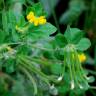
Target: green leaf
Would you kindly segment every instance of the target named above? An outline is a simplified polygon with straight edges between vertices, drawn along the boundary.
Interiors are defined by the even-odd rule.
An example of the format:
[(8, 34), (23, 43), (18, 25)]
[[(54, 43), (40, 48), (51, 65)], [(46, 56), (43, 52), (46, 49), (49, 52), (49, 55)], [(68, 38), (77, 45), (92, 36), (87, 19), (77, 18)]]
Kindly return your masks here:
[(62, 71), (62, 66), (59, 64), (55, 64), (51, 65), (51, 71), (53, 74), (60, 75)]
[(64, 35), (68, 42), (71, 43), (75, 44), (78, 43), (83, 36), (84, 34), (82, 31), (77, 28), (71, 28), (68, 26), (66, 30)]
[(6, 63), (5, 62), (6, 71), (7, 73), (11, 73), (15, 71), (15, 60), (13, 59), (8, 59)]
[(42, 25), (35, 28), (37, 29), (33, 31), (35, 31), (42, 32), (48, 36), (53, 33), (56, 32), (57, 28), (51, 24), (49, 23), (44, 24), (46, 25)]
[(62, 86), (62, 85), (58, 87), (59, 92), (65, 94), (67, 94), (65, 93), (69, 91), (69, 90), (68, 86), (64, 84), (64, 86)]
[(66, 38), (61, 34), (57, 34), (59, 35), (56, 35), (55, 40), (56, 45), (60, 47), (60, 48), (64, 47), (67, 43), (67, 42)]
[[(20, 18), (19, 22), (17, 23), (16, 22), (16, 16), (14, 15), (12, 10), (9, 10), (8, 13), (8, 27), (10, 30), (12, 40), (11, 38), (11, 40), (16, 42), (17, 41), (19, 40), (19, 37), (17, 33), (15, 28), (17, 24), (18, 26), (20, 25), (21, 26), (25, 24), (22, 23), (19, 24), (20, 21), (21, 23), (21, 17), (20, 19), (21, 15), (19, 18)], [(22, 20), (23, 22), (25, 21), (23, 20)], [(22, 17), (22, 18), (23, 18), (24, 17)], [(9, 38), (10, 38), (10, 37), (9, 36)]]
[(51, 43), (45, 43), (47, 42), (44, 43), (45, 42), (41, 42), (44, 44), (41, 45), (43, 46), (39, 48), (45, 48), (46, 50), (43, 50), (42, 53), (44, 57), (50, 60), (52, 60), (54, 57), (54, 52), (52, 51), (51, 52), (47, 50), (54, 50), (53, 49), (53, 47)]
[(41, 3), (37, 3), (35, 4), (31, 7), (28, 7), (27, 12), (26, 10), (27, 15), (30, 11), (33, 11), (37, 17), (38, 16), (45, 15), (45, 12), (43, 8)]
[(25, 45), (21, 45), (23, 46), (19, 46), (18, 49), (18, 53), (20, 54), (27, 55), (30, 51), (29, 47)]
[(90, 40), (86, 38), (82, 38), (76, 46), (77, 49), (81, 51), (85, 51), (86, 50), (91, 46), (91, 44)]
[(73, 23), (74, 20), (75, 22), (80, 15), (85, 9), (85, 5), (83, 0), (71, 0), (69, 4), (69, 9), (61, 15), (60, 22), (62, 24), (69, 24)]
[(33, 40), (32, 41), (40, 40), (41, 39), (48, 38), (50, 35), (51, 34), (55, 32), (56, 32), (57, 28), (56, 30), (56, 27), (49, 23), (46, 23), (46, 24), (35, 27), (30, 28), (30, 29), (29, 33), (30, 31), (28, 38), (31, 37), (29, 38)]

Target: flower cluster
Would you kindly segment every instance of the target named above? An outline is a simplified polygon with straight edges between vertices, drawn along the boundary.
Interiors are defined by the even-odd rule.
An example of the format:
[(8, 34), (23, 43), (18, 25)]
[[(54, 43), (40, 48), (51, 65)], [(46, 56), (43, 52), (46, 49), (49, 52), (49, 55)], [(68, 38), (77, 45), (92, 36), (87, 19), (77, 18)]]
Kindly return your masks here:
[(29, 12), (28, 16), (27, 14), (27, 20), (31, 23), (32, 23), (36, 26), (45, 24), (46, 23), (46, 19), (45, 16), (36, 17), (34, 14), (34, 12), (30, 11), (32, 12)]

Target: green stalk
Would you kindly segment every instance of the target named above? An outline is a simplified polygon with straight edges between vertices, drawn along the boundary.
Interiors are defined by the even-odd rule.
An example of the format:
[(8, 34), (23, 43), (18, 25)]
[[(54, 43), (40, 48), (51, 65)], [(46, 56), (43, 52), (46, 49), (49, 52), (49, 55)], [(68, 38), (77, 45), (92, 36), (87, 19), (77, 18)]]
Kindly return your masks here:
[[(37, 72), (32, 68), (32, 65), (31, 68), (28, 64), (27, 66), (27, 63), (20, 61), (19, 60), (19, 64), (21, 64), (21, 66), (22, 66), (31, 72), (33, 72), (37, 74), (39, 73)], [(47, 79), (44, 77), (40, 78), (49, 85), (49, 83), (48, 79)], [(39, 74), (39, 75), (40, 75), (41, 74)]]
[(44, 60), (36, 58), (31, 58), (27, 56), (24, 56), (25, 58), (31, 61), (33, 61), (40, 64), (47, 66), (51, 65), (51, 63), (47, 60), (44, 61)]
[(41, 72), (39, 69), (35, 68), (36, 67), (31, 65), (33, 65), (30, 61), (25, 58), (19, 57), (21, 61), (25, 63), (24, 65), (27, 64), (27, 67), (32, 68), (29, 70), (31, 70), (35, 73), (40, 75), (42, 77), (46, 78), (47, 80), (57, 82), (57, 80), (55, 80), (52, 76), (48, 76)]
[(19, 66), (19, 67), (26, 75), (32, 83), (33, 85), (34, 91), (34, 95), (36, 95), (38, 91), (37, 90), (37, 85), (34, 79), (31, 75), (25, 68), (20, 65)]
[(47, 58), (43, 59), (42, 57), (40, 58), (33, 58), (35, 57), (32, 58), (28, 56), (24, 56), (25, 58), (31, 61), (33, 61), (40, 64), (47, 66), (49, 66), (54, 63), (56, 62), (59, 63), (64, 63), (64, 60), (63, 62), (59, 60), (48, 60)]
[[(88, 84), (86, 80), (86, 78), (85, 80), (83, 73), (84, 75), (83, 70), (83, 69), (79, 60), (79, 58), (77, 58), (76, 61), (76, 65), (79, 65), (77, 66), (78, 74), (83, 82), (87, 84)], [(74, 50), (75, 54), (75, 57), (78, 57), (78, 53), (75, 51)], [(81, 81), (80, 80), (80, 82), (81, 82)]]
[(76, 67), (75, 62), (76, 59), (75, 56), (73, 58), (74, 52), (72, 52), (71, 55), (72, 69), (74, 80), (74, 82), (75, 80), (78, 86), (79, 83), (77, 79), (77, 77), (76, 77), (78, 72), (76, 72), (75, 65)]
[(52, 52), (53, 51), (55, 50), (49, 49), (47, 49), (43, 47), (40, 47), (36, 45), (30, 45), (31, 47), (36, 48), (41, 50), (50, 51)]
[(66, 65), (66, 52), (64, 50), (64, 62), (63, 60), (64, 64), (63, 63), (64, 66), (62, 72), (62, 76), (64, 76), (64, 72), (67, 72), (65, 71)]
[(69, 60), (69, 63), (68, 63), (67, 64), (69, 68), (70, 76), (71, 81), (73, 81), (74, 80), (72, 74), (72, 70), (71, 66), (72, 68), (71, 64), (72, 66), (70, 59), (70, 55), (71, 57), (70, 52), (67, 52), (66, 57), (66, 59), (67, 63)]

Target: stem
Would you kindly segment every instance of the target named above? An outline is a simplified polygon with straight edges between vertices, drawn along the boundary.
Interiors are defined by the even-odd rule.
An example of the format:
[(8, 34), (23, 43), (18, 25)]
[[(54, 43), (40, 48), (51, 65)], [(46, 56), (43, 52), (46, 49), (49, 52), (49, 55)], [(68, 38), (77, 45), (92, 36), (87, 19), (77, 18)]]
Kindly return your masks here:
[(55, 51), (51, 49), (48, 49), (41, 47), (35, 45), (31, 45), (31, 47), (43, 50), (48, 51)]
[(76, 65), (75, 61), (76, 59), (73, 51), (71, 54), (72, 67), (72, 70), (74, 78), (74, 82), (75, 80), (78, 86), (79, 84), (79, 83), (77, 79), (77, 73), (79, 73), (75, 71), (77, 71), (75, 68), (75, 63)]
[[(38, 74), (38, 72), (35, 71), (32, 67), (32, 66), (27, 65), (27, 63), (20, 61), (19, 62), (21, 65), (22, 66), (29, 70), (30, 71), (35, 73)], [(49, 85), (49, 83), (48, 79), (45, 78), (47, 77), (42, 76), (42, 78), (41, 79)], [(41, 74), (39, 74), (39, 75), (40, 75)]]
[[(35, 68), (35, 66), (33, 66), (33, 62), (31, 63), (30, 61), (23, 57), (23, 58), (21, 56), (19, 56), (20, 61), (22, 61), (24, 66), (26, 66), (27, 68), (29, 68), (31, 71), (33, 71), (34, 73), (39, 74), (41, 77), (46, 78), (47, 80), (49, 80), (49, 81), (54, 81), (54, 82), (57, 82), (57, 80), (54, 79), (54, 77), (51, 76), (48, 76), (41, 72), (39, 69)], [(27, 65), (27, 66), (26, 65)], [(31, 69), (30, 69), (31, 68)]]
[(70, 63), (67, 63), (67, 64), (69, 68), (70, 74), (70, 78), (72, 82), (74, 80), (72, 74), (72, 70), (71, 66), (72, 68), (71, 64), (72, 66), (70, 59), (70, 52), (67, 52), (66, 57), (66, 61)]
[(19, 68), (25, 73), (32, 83), (34, 88), (34, 95), (38, 94), (37, 93), (37, 85), (34, 79), (31, 75), (25, 68), (20, 65), (19, 64)]
[(64, 72), (67, 72), (65, 71), (66, 65), (66, 52), (64, 50), (64, 62), (63, 60), (64, 64), (63, 71), (62, 72), (62, 76), (64, 76)]
[(75, 54), (74, 54), (77, 59), (76, 60), (77, 69), (80, 77), (82, 81), (86, 82), (86, 79), (82, 77), (84, 77), (83, 69), (80, 62), (78, 57), (78, 53), (74, 50)]
[(47, 66), (51, 65), (53, 63), (48, 62), (48, 60), (45, 60), (45, 61), (42, 59), (35, 58), (31, 58), (27, 56), (25, 56), (28, 60), (41, 64)]
[(53, 7), (52, 6), (51, 2), (50, 1), (51, 0), (47, 0), (49, 1), (50, 8), (52, 10), (52, 14), (57, 28), (58, 28), (58, 32), (61, 33), (60, 30), (59, 24), (58, 23), (56, 14)]

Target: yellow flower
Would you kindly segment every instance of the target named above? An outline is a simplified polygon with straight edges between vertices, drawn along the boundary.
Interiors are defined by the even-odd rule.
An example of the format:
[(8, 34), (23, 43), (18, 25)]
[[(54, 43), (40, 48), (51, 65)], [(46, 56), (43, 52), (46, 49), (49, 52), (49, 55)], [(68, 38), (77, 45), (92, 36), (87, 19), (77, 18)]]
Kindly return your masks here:
[(45, 16), (40, 16), (39, 19), (39, 24), (43, 25), (44, 24), (47, 22), (45, 18)]
[(80, 62), (84, 62), (86, 59), (86, 55), (83, 53), (78, 55)]
[(46, 23), (47, 22), (45, 18), (45, 16), (36, 17), (34, 14), (35, 13), (31, 11), (27, 16), (27, 19), (29, 22), (34, 24), (34, 26), (42, 25)]
[(46, 23), (46, 19), (41, 19), (40, 21), (39, 19), (39, 24), (43, 25), (44, 24)]
[(34, 25), (37, 26), (39, 25), (39, 21), (38, 18), (35, 17), (34, 21)]
[(33, 21), (32, 20), (34, 21), (34, 17), (35, 17), (33, 12), (31, 11), (27, 16), (27, 20), (31, 21), (29, 20)]

